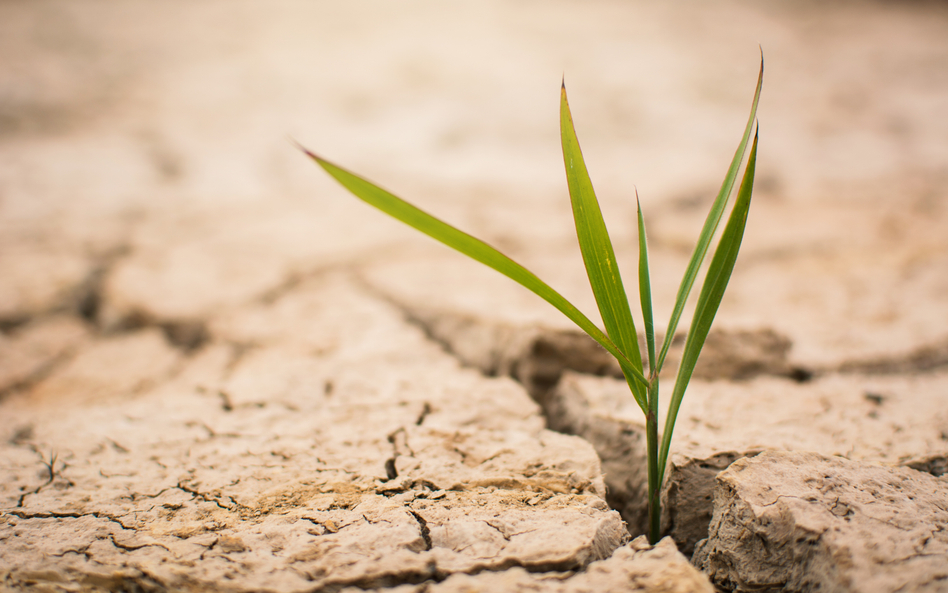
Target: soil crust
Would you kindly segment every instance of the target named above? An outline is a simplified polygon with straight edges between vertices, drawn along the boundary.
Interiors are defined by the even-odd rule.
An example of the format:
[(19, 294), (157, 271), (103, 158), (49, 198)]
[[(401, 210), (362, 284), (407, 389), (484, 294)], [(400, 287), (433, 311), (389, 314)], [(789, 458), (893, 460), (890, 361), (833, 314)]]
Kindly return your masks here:
[[(196, 0), (188, 3), (36, 0), (0, 4), (0, 591), (254, 591), (440, 593), (471, 591), (946, 591), (948, 408), (948, 7), (936, 2), (658, 4), (641, 1), (447, 3), (431, 1), (329, 3)], [(766, 59), (756, 188), (741, 255), (678, 420), (663, 497), (665, 539), (651, 547), (640, 537), (645, 519), (642, 419), (612, 360), (551, 307), (501, 276), (431, 242), (349, 197), (286, 140), (287, 135), (503, 250), (591, 315), (596, 311), (576, 245), (557, 131), (558, 90), (565, 74), (578, 133), (625, 278), (635, 279), (637, 187), (648, 225), (655, 308), (661, 334), (705, 213), (740, 137), (758, 69), (759, 46)], [(684, 339), (677, 335), (667, 367), (673, 368)], [(671, 393), (674, 371), (662, 377), (663, 394)]]

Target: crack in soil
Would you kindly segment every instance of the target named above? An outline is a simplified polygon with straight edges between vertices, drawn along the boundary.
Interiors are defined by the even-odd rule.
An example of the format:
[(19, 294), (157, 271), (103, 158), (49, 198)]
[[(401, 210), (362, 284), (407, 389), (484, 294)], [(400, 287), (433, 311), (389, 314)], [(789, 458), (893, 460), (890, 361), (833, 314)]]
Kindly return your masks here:
[[(348, 587), (366, 590), (389, 589), (404, 585), (419, 585), (423, 587), (427, 583), (440, 583), (454, 574), (464, 574), (473, 576), (487, 572), (504, 572), (514, 568), (521, 568), (530, 573), (537, 574), (549, 573), (559, 578), (563, 577), (565, 573), (574, 573), (583, 572), (586, 567), (580, 565), (574, 560), (568, 560), (534, 563), (524, 562), (511, 557), (501, 562), (494, 564), (477, 564), (466, 570), (453, 572), (447, 572), (439, 569), (434, 559), (429, 560), (424, 570), (411, 570), (399, 573), (392, 573), (370, 577), (331, 581), (311, 590), (310, 593), (336, 593)], [(425, 532), (428, 528), (422, 517), (413, 511), (410, 511), (415, 517), (427, 546), (431, 536), (425, 537)], [(428, 547), (425, 551), (429, 551), (432, 547)]]
[(109, 334), (131, 332), (149, 327), (156, 327), (161, 330), (169, 344), (186, 354), (190, 354), (198, 350), (211, 340), (211, 335), (204, 321), (193, 319), (160, 319), (140, 310), (131, 310), (117, 319), (105, 320), (106, 300), (105, 286), (108, 278), (117, 264), (132, 253), (129, 245), (121, 245), (102, 256), (84, 280), (73, 289), (64, 309), (72, 312), (84, 320), (102, 334)]
[(505, 541), (510, 542), (511, 538), (508, 535), (505, 530), (489, 521), (485, 520), (484, 523), (496, 531), (502, 536)]
[[(132, 311), (118, 319), (106, 320), (104, 312), (107, 308), (105, 285), (115, 266), (132, 252), (127, 244), (121, 244), (93, 258), (89, 271), (79, 282), (65, 292), (65, 296), (57, 303), (43, 310), (14, 315), (15, 319), (0, 319), (0, 330), (7, 334), (31, 323), (57, 315), (67, 314), (81, 319), (85, 326), (93, 330), (92, 335), (105, 336), (136, 331), (149, 327), (159, 328), (169, 344), (186, 355), (193, 354), (212, 339), (204, 320), (174, 319), (158, 319), (139, 311)], [(28, 375), (12, 383), (0, 386), (0, 402), (14, 393), (28, 391), (54, 374), (77, 356), (88, 341), (84, 340), (74, 345), (65, 347), (30, 371)], [(144, 381), (134, 387), (129, 393), (134, 394), (174, 379), (184, 369), (184, 360), (172, 367), (166, 376), (154, 381)]]
[(80, 513), (81, 512), (30, 512), (14, 510), (6, 510), (5, 513), (25, 520), (34, 519), (77, 519), (87, 517), (94, 517), (98, 519), (103, 519), (114, 523), (120, 526), (123, 530), (136, 531), (134, 528), (127, 526), (117, 518), (108, 514), (96, 511)]
[(94, 327), (98, 327), (101, 322), (100, 318), (104, 303), (104, 287), (108, 276), (119, 261), (131, 253), (130, 245), (124, 244), (118, 246), (101, 256), (85, 278), (71, 291), (70, 302), (67, 300), (67, 308), (71, 310)]
[(68, 554), (76, 554), (84, 557), (88, 560), (92, 560), (92, 555), (88, 551), (92, 544), (90, 544), (77, 549), (67, 549), (60, 553), (54, 554), (50, 554), (50, 556), (60, 558), (64, 557)]
[[(612, 357), (590, 338), (578, 330), (552, 330), (528, 326), (514, 326), (484, 321), (471, 316), (447, 312), (429, 312), (403, 303), (379, 290), (369, 286), (370, 293), (398, 309), (409, 323), (421, 329), (425, 335), (465, 366), (475, 368), (487, 376), (507, 375), (524, 384), (535, 397), (556, 384), (565, 370), (586, 374), (623, 378), (621, 370)], [(758, 376), (774, 376), (802, 383), (832, 373), (883, 375), (912, 374), (937, 371), (948, 367), (948, 340), (920, 346), (908, 352), (867, 359), (848, 360), (830, 366), (807, 368), (792, 365), (787, 357), (792, 345), (789, 339), (769, 329), (754, 331), (712, 330), (694, 374), (695, 379), (744, 381)], [(673, 363), (684, 344), (685, 334), (675, 335), (669, 360)], [(476, 332), (482, 352), (471, 352), (461, 347)], [(519, 348), (508, 348), (510, 343), (519, 344)]]
[(122, 544), (115, 540), (115, 534), (110, 534), (109, 539), (114, 546), (125, 551), (134, 551), (149, 547), (159, 547), (170, 553), (170, 549), (163, 545), (158, 543), (151, 543), (138, 545), (126, 544)]
[(400, 573), (379, 575), (375, 576), (350, 579), (342, 579), (328, 582), (310, 591), (310, 593), (337, 593), (346, 588), (351, 587), (363, 590), (388, 589), (398, 587), (402, 585), (417, 585), (429, 582), (441, 582), (450, 575), (439, 572), (435, 561), (431, 560), (426, 565), (424, 569), (407, 571)]
[[(368, 292), (399, 310), (407, 322), (417, 327), (431, 340), (466, 367), (473, 368), (488, 377), (503, 375), (517, 380), (540, 406), (549, 429), (582, 437), (592, 443), (604, 465), (620, 464), (629, 469), (629, 475), (607, 477), (609, 505), (623, 515), (633, 536), (645, 532), (644, 511), (636, 505), (640, 491), (644, 493), (644, 458), (637, 459), (636, 446), (642, 435), (618, 435), (614, 427), (595, 429), (568, 404), (554, 400), (555, 389), (566, 370), (592, 375), (622, 377), (621, 371), (609, 355), (583, 333), (571, 331), (555, 331), (532, 327), (516, 327), (482, 321), (470, 316), (419, 309), (401, 302), (363, 280)], [(741, 380), (759, 376), (775, 376), (801, 383), (831, 373), (902, 374), (935, 371), (948, 366), (948, 342), (918, 348), (907, 354), (864, 361), (847, 361), (823, 368), (805, 368), (792, 366), (786, 358), (791, 346), (790, 340), (769, 330), (754, 332), (712, 332), (702, 356), (706, 370), (696, 369), (695, 376), (708, 379)], [(915, 468), (937, 475), (944, 472), (944, 458), (916, 461)], [(642, 466), (639, 486), (634, 483), (636, 463)], [(674, 343), (679, 349), (683, 340), (676, 336)]]
[(424, 402), (422, 410), (415, 422), (415, 426), (421, 426), (429, 414), (430, 415), (432, 412), (432, 408), (429, 402)]
[(195, 489), (187, 487), (183, 482), (179, 482), (174, 488), (181, 490), (206, 502), (212, 503), (224, 510), (235, 512), (241, 511), (252, 512), (253, 510), (241, 505), (228, 496), (226, 498), (230, 503), (231, 506), (225, 506), (221, 501), (224, 497), (220, 495), (216, 496), (201, 492)]
[(418, 524), (421, 536), (425, 544), (425, 550), (429, 552), (432, 548), (432, 541), (429, 528), (426, 520), (418, 513), (409, 507), (409, 512), (415, 519)]
[[(27, 497), (33, 495), (37, 494), (45, 487), (53, 483), (58, 475), (68, 467), (67, 462), (61, 461), (62, 466), (58, 472), (56, 469), (56, 463), (58, 459), (58, 453), (51, 452), (48, 459), (39, 451), (35, 445), (31, 444), (28, 446), (33, 452), (40, 456), (40, 462), (47, 468), (48, 477), (46, 481), (38, 486), (34, 489), (23, 492), (18, 498), (16, 508), (22, 508)], [(63, 478), (69, 488), (76, 485), (67, 478)]]

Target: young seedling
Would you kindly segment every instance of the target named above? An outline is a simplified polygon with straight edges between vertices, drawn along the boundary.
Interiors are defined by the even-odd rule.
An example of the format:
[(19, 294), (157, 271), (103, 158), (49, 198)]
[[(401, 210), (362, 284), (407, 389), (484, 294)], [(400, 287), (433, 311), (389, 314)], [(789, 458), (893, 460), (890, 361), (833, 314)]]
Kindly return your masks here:
[[(585, 165), (571, 117), (564, 83), (561, 90), (560, 119), (562, 147), (577, 236), (587, 273), (605, 328), (605, 333), (571, 303), (527, 269), (484, 242), (432, 216), (365, 179), (303, 149), (321, 167), (357, 197), (410, 226), (513, 279), (554, 306), (617, 359), (634, 398), (645, 416), (648, 472), (649, 541), (654, 544), (660, 539), (660, 493), (678, 410), (730, 278), (742, 240), (753, 187), (757, 150), (756, 113), (762, 85), (763, 60), (748, 122), (720, 190), (711, 207), (682, 280), (660, 350), (656, 351), (645, 226), (641, 206), (637, 202), (639, 254), (638, 279), (648, 366), (644, 366), (636, 328), (617, 265), (614, 251)], [(733, 191), (753, 131), (753, 141), (731, 211), (713, 254), (697, 301), (674, 386), (660, 442), (658, 437), (659, 377), (687, 300)]]

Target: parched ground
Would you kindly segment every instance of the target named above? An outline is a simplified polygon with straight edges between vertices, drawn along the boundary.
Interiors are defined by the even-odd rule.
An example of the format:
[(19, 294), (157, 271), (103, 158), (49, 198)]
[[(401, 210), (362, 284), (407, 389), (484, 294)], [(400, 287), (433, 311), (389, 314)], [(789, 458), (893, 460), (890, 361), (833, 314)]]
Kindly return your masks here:
[[(0, 2), (0, 591), (173, 591), (565, 591), (612, 590), (684, 591), (739, 590), (946, 590), (948, 413), (948, 6), (940, 2), (500, 2), (398, 2), (33, 0)], [(758, 45), (766, 59), (757, 185), (741, 256), (676, 432), (665, 529), (711, 581), (666, 541), (653, 549), (634, 537), (641, 529), (640, 422), (610, 364), (542, 300), (349, 197), (294, 147), (293, 140), (373, 180), (512, 255), (591, 315), (595, 310), (574, 237), (558, 135), (559, 84), (565, 78), (576, 127), (634, 301), (636, 188), (648, 222), (657, 318), (666, 320), (694, 239), (744, 128), (759, 64)], [(776, 560), (729, 538), (760, 518), (760, 540), (815, 543)], [(880, 549), (858, 519), (872, 501), (891, 503), (914, 488), (911, 509), (863, 513), (896, 529)], [(840, 476), (871, 476), (872, 488), (854, 493), (833, 481), (814, 486), (801, 464)], [(737, 573), (747, 559), (808, 567), (804, 574)], [(844, 512), (773, 506), (783, 496), (821, 505), (848, 500)], [(779, 480), (781, 463), (793, 465), (784, 495), (741, 482)]]

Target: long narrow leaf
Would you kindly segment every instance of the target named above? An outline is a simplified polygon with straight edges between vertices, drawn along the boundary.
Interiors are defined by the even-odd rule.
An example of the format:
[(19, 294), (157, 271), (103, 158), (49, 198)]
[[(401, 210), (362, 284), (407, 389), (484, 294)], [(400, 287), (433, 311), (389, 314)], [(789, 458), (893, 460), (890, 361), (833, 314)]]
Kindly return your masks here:
[(657, 376), (656, 372), (655, 342), (649, 266), (648, 257), (647, 240), (644, 219), (638, 195), (636, 195), (638, 223), (639, 249), (639, 290), (648, 357), (650, 379), (654, 380)]
[(646, 380), (640, 369), (641, 363), (637, 367), (592, 321), (556, 291), (524, 267), (484, 242), (432, 216), (365, 179), (337, 166), (300, 146), (304, 152), (342, 185), (357, 197), (404, 223), (505, 275), (541, 297), (565, 315), (615, 357), (626, 374), (645, 384)]
[(706, 255), (711, 240), (717, 228), (739, 172), (739, 168), (753, 129), (763, 81), (764, 65), (762, 56), (757, 85), (749, 117), (744, 134), (732, 160), (719, 192), (706, 219), (694, 251), (684, 274), (676, 299), (674, 309), (667, 328), (662, 348), (658, 358), (657, 369), (661, 369), (674, 337), (678, 324), (694, 282)]
[[(560, 123), (563, 154), (578, 241), (592, 290), (596, 299), (607, 334), (635, 365), (636, 370), (642, 371), (642, 363), (635, 326), (615, 256), (614, 250), (583, 158), (570, 113), (564, 84), (561, 89)], [(647, 406), (644, 386), (627, 375), (628, 382), (635, 398), (643, 408)]]
[(683, 353), (664, 428), (659, 463), (660, 476), (664, 471), (671, 442), (674, 427), (683, 395), (687, 387), (732, 273), (741, 244), (751, 201), (756, 165), (758, 137), (755, 133), (747, 165), (734, 206), (711, 261), (698, 301)]

